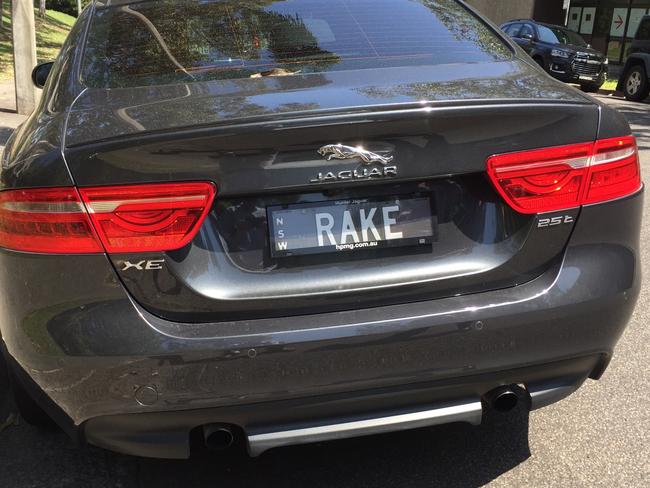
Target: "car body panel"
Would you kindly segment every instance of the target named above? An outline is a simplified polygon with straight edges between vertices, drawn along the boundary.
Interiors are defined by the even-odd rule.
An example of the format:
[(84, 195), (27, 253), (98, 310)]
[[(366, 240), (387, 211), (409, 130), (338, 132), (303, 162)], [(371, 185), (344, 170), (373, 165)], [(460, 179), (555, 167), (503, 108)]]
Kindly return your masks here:
[[(380, 306), (372, 309), (286, 318), (222, 323), (180, 324), (157, 318), (131, 302), (105, 257), (38, 258), (2, 251), (2, 305), (11, 321), (2, 325), (9, 354), (65, 412), (77, 427), (89, 419), (114, 415), (206, 409), (312, 397), (329, 394), (344, 394), (356, 398), (351, 392), (385, 388), (416, 390), (426, 381), (438, 384), (438, 393), (431, 398), (441, 400), (473, 394), (481, 397), (485, 382), (462, 388), (463, 377), (485, 374), (494, 385), (512, 369), (538, 365), (535, 374), (519, 376), (518, 383), (553, 380), (553, 368), (544, 380), (544, 365), (571, 358), (591, 357), (569, 375), (577, 382), (598, 371), (598, 355), (609, 357), (633, 310), (641, 280), (638, 250), (642, 193), (613, 203), (584, 208), (563, 260), (529, 284), (465, 297), (454, 297), (408, 305)], [(157, 393), (155, 402), (147, 406), (138, 401), (138, 390), (151, 386)], [(30, 296), (25, 297), (19, 288), (8, 286), (17, 277), (33, 283)], [(257, 414), (249, 419), (272, 425), (280, 412), (268, 411), (266, 416)], [(210, 417), (210, 422), (233, 420), (231, 414), (224, 418)], [(179, 435), (186, 440), (190, 429), (185, 425)]]
[(485, 102), (541, 100), (589, 103), (584, 97), (572, 90), (541, 80), (536, 69), (518, 61), (466, 65), (443, 65), (406, 68), (385, 68), (377, 72), (366, 70), (338, 72), (287, 77), (203, 82), (138, 88), (86, 89), (73, 106), (66, 135), (66, 147), (131, 135), (193, 127), (231, 125), (253, 121), (290, 119), (295, 116), (310, 117), (347, 114), (351, 110), (371, 113), (389, 107), (409, 109), (415, 107), (434, 107), (457, 101), (481, 103)]
[[(486, 159), (492, 154), (538, 147), (540, 137), (561, 145), (596, 139), (599, 108), (593, 104), (512, 102), (492, 104), (454, 104), (428, 109), (389, 109), (332, 116), (307, 117), (164, 133), (103, 142), (66, 150), (67, 162), (79, 186), (186, 180), (215, 181), (218, 191), (217, 203), (203, 229), (191, 247), (175, 253), (112, 257), (123, 282), (139, 303), (161, 317), (191, 322), (237, 317), (253, 318), (370, 306), (378, 299), (394, 304), (515, 285), (534, 278), (560, 254), (571, 231), (571, 224), (552, 230), (536, 230), (534, 218), (520, 216), (503, 206), (482, 177), (445, 176), (482, 173)], [(356, 196), (398, 195), (421, 191), (436, 200), (437, 221), (442, 234), (432, 254), (398, 256), (386, 254), (379, 260), (302, 260), (310, 274), (302, 274), (295, 264), (269, 257), (267, 241), (256, 236), (266, 235), (266, 207), (301, 202), (335, 201)], [(360, 141), (368, 147), (391, 150), (400, 173), (395, 178), (353, 183), (348, 180), (316, 185), (311, 181), (320, 169), (357, 170), (358, 162), (329, 164), (315, 150), (332, 140), (346, 141), (351, 123), (355, 124), (355, 145)], [(145, 273), (124, 263), (152, 260), (165, 263), (157, 273)], [(553, 233), (553, 246), (540, 239)], [(485, 233), (485, 218), (494, 229)], [(322, 125), (327, 127), (327, 138), (323, 137)], [(575, 212), (567, 211), (562, 215), (575, 217)]]
[[(537, 148), (541, 138), (557, 146), (596, 139), (600, 110), (589, 98), (565, 86), (540, 78), (537, 69), (522, 62), (507, 62), (351, 71), (287, 77), (237, 80), (140, 88), (85, 89), (70, 111), (64, 155), (78, 186), (202, 180), (215, 182), (219, 193), (213, 212), (191, 248), (175, 253), (112, 257), (122, 281), (138, 303), (160, 317), (187, 322), (301, 314), (368, 307), (377, 301), (401, 303), (517, 285), (536, 277), (557, 258), (569, 236), (571, 225), (555, 230), (554, 245), (535, 245), (534, 220), (522, 218), (500, 205), (491, 208), (496, 197), (479, 177), (469, 193), (457, 178), (427, 186), (433, 177), (482, 173), (487, 158), (496, 153)], [(430, 255), (382, 256), (387, 259), (302, 261), (307, 275), (298, 267), (267, 257), (266, 231), (266, 207), (288, 203), (330, 201), (358, 195), (372, 196), (409, 193), (407, 182), (420, 185), (438, 201), (455, 202), (456, 208), (438, 217), (446, 234), (454, 238), (435, 244), (436, 262)], [(326, 162), (316, 150), (334, 140), (393, 154), (399, 173), (396, 178), (360, 182), (340, 181), (317, 185), (311, 181), (320, 172), (360, 169), (358, 162)], [(123, 263), (147, 261), (165, 262), (157, 273), (144, 273)], [(482, 238), (483, 218), (491, 218), (497, 230)], [(227, 207), (240, 210), (229, 229), (222, 225), (229, 220)], [(257, 241), (257, 245), (242, 247), (228, 236)], [(458, 212), (478, 212), (472, 224)], [(248, 231), (231, 226), (247, 221)]]
[[(49, 78), (38, 110), (11, 139), (2, 160), (1, 190), (75, 185), (79, 187), (210, 180), (219, 189), (214, 206), (195, 239), (183, 249), (161, 253), (114, 255), (44, 255), (0, 249), (0, 331), (4, 351), (18, 378), (70, 433), (81, 441), (135, 455), (181, 458), (190, 455), (190, 440), (205, 424), (227, 423), (247, 436), (392, 415), (469, 400), (475, 404), (496, 388), (520, 383), (533, 408), (548, 404), (574, 391), (587, 377), (600, 378), (635, 306), (641, 280), (639, 245), (643, 192), (606, 203), (541, 215), (522, 215), (506, 205), (486, 175), (486, 159), (495, 154), (627, 136), (631, 131), (622, 116), (587, 96), (546, 76), (508, 39), (513, 57), (490, 63), (462, 63), (126, 88), (88, 88), (80, 74), (82, 50), (95, 9), (125, 6), (130, 1), (95, 2), (83, 12)], [(439, 238), (426, 253), (404, 252), (328, 258), (289, 264), (268, 261), (267, 206), (373, 196), (425, 194), (434, 195)], [(352, 172), (362, 161), (328, 161), (317, 152), (324, 144), (365, 144), (369, 150), (394, 156), (399, 173), (383, 179), (320, 181), (315, 175), (335, 169)], [(540, 225), (552, 220), (563, 225)]]

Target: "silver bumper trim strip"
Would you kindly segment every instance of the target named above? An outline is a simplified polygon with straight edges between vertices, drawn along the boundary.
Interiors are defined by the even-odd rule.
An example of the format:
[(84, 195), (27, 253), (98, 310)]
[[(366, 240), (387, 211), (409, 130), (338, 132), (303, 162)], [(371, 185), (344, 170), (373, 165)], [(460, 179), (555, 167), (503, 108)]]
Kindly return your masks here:
[(480, 425), (482, 417), (482, 405), (480, 401), (475, 400), (470, 402), (427, 410), (382, 417), (338, 423), (274, 432), (270, 432), (248, 435), (248, 447), (250, 455), (255, 457), (272, 448), (284, 446), (309, 443), (384, 433), (456, 422), (465, 422), (475, 425)]

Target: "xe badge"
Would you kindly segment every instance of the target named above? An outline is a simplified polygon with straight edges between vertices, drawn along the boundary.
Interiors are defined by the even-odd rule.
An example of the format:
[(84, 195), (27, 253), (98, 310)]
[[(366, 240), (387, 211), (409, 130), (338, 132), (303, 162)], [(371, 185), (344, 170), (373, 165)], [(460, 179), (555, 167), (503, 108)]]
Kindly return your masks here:
[(122, 271), (126, 271), (132, 269), (139, 271), (163, 270), (164, 260), (145, 260), (137, 262), (124, 261)]

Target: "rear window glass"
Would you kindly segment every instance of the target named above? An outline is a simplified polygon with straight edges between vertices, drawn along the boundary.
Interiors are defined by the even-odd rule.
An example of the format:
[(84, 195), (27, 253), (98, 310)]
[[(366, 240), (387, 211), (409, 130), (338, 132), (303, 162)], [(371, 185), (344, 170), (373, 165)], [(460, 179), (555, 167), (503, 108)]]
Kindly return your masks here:
[(579, 34), (570, 30), (557, 27), (552, 27), (548, 28), (544, 26), (539, 26), (540, 36), (546, 42), (556, 44), (573, 45), (586, 48), (587, 44)]
[(512, 55), (504, 43), (482, 22), (454, 0), (197, 0), (193, 1), (160, 0), (132, 3), (122, 3), (97, 9), (88, 38), (82, 75), (87, 85), (94, 87), (129, 87), (197, 81), (254, 78), (266, 76), (286, 76), (321, 72), (454, 63), (474, 63), (507, 59)]
[(650, 19), (646, 19), (648, 20), (643, 20), (639, 27), (638, 28), (635, 38), (637, 40), (645, 41), (650, 40)]

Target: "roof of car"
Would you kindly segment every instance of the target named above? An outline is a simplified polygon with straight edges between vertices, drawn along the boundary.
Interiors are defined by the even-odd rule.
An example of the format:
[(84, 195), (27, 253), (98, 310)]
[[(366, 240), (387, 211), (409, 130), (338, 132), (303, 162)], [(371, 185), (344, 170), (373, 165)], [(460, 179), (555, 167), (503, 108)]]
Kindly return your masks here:
[(551, 28), (555, 28), (565, 30), (572, 30), (568, 28), (568, 27), (560, 25), (546, 23), (540, 22), (536, 22), (537, 24), (545, 26)]
[[(552, 24), (536, 21), (533, 19), (513, 19), (504, 23), (503, 25), (509, 24), (517, 22), (529, 22), (535, 24), (541, 25), (552, 28), (557, 28), (565, 30), (571, 30), (564, 26), (553, 24)], [(650, 18), (650, 15), (646, 16)]]

